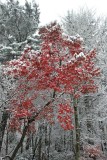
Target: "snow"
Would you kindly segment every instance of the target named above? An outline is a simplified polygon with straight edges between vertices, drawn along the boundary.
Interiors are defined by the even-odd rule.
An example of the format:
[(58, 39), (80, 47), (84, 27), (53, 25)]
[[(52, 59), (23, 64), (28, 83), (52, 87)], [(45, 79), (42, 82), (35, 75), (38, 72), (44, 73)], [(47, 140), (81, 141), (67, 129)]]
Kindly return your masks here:
[(75, 55), (76, 59), (81, 58), (86, 58), (85, 54), (82, 52), (78, 53), (80, 54), (75, 53)]

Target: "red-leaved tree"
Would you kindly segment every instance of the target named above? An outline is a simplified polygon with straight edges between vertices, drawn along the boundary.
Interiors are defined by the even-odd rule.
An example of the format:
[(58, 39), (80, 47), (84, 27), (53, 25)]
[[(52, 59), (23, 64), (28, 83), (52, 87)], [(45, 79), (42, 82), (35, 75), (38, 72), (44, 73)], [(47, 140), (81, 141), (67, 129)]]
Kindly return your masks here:
[[(35, 128), (31, 126), (36, 123), (42, 119), (46, 119), (50, 123), (54, 123), (54, 117), (57, 117), (57, 122), (66, 130), (75, 129), (76, 137), (76, 160), (79, 160), (79, 138), (80, 140), (79, 131), (78, 109), (77, 105), (78, 99), (83, 94), (92, 93), (96, 92), (97, 88), (94, 78), (100, 75), (99, 69), (95, 67), (95, 59), (96, 55), (95, 50), (91, 51), (87, 53), (82, 46), (82, 39), (79, 37), (71, 37), (64, 34), (59, 24), (55, 22), (44, 27), (40, 28), (39, 32), (41, 39), (41, 48), (39, 52), (34, 51), (30, 48), (25, 49), (19, 59), (8, 62), (5, 67), (4, 72), (7, 75), (15, 81), (15, 89), (12, 90), (11, 93), (10, 105), (7, 111), (8, 111), (10, 115), (9, 122), (9, 128), (14, 131), (18, 130), (22, 133), (22, 137), (14, 150), (10, 159), (13, 160), (22, 144), (27, 132), (28, 132), (30, 127)], [(72, 123), (72, 114), (74, 114), (74, 126)]]

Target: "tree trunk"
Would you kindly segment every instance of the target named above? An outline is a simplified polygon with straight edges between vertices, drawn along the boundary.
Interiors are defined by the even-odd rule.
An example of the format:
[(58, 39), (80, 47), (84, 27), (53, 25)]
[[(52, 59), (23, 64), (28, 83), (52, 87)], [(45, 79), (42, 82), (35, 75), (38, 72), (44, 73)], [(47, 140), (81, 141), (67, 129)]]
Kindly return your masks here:
[(79, 124), (78, 113), (77, 102), (78, 104), (77, 99), (74, 99), (73, 101), (74, 113), (75, 127), (75, 136), (76, 140), (75, 145), (75, 160), (79, 160), (80, 158), (80, 133)]
[(42, 137), (40, 136), (38, 149), (38, 160), (41, 160), (42, 146)]
[(50, 148), (51, 140), (51, 136), (52, 126), (49, 125), (49, 133), (48, 146), (47, 154), (48, 160), (49, 160), (50, 156)]
[(14, 159), (16, 156), (18, 151), (22, 145), (25, 137), (26, 136), (27, 128), (28, 130), (28, 125), (24, 127), (23, 131), (22, 136), (19, 142), (14, 150), (10, 159), (13, 160), (14, 160)]
[(32, 155), (32, 160), (34, 160), (36, 152), (36, 150), (39, 144), (40, 143), (36, 141), (38, 141), (38, 137), (36, 137), (35, 142), (35, 144), (31, 143), (33, 144), (32, 153), (33, 157)]
[(4, 110), (2, 117), (1, 123), (0, 126), (0, 152), (1, 152), (3, 140), (4, 135), (6, 126), (7, 125), (8, 113)]
[(8, 138), (8, 132), (7, 130), (6, 141), (6, 153), (4, 154), (8, 155), (8, 144), (9, 146)]

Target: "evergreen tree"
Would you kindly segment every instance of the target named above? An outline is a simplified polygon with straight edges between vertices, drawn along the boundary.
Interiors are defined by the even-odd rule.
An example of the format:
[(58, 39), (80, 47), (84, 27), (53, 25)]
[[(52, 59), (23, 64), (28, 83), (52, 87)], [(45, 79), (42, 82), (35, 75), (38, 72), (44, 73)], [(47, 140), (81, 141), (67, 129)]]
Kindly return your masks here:
[[(19, 2), (20, 1), (11, 0), (9, 0), (5, 3), (0, 3), (0, 42), (0, 51), (1, 55), (2, 53), (4, 54), (4, 58), (1, 56), (1, 61), (4, 60), (9, 60), (15, 57), (13, 56), (21, 53), (19, 52), (22, 51), (26, 43), (32, 42), (30, 41), (28, 37), (30, 36), (35, 33), (38, 28), (39, 20), (39, 16), (40, 14), (38, 5), (33, 1), (34, 2), (30, 3), (27, 1), (26, 1), (24, 6), (21, 6)], [(27, 39), (28, 38), (28, 41)]]

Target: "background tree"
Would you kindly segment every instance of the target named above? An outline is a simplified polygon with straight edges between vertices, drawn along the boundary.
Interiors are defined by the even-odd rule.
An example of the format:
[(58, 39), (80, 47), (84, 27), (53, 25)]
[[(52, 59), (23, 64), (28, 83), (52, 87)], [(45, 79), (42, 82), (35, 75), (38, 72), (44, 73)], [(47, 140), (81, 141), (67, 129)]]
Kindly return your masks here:
[(12, 53), (14, 57), (15, 51), (22, 51), (26, 43), (29, 43), (30, 40), (27, 41), (27, 38), (33, 34), (35, 33), (38, 28), (39, 20), (39, 14), (40, 16), (39, 8), (35, 1), (34, 1), (31, 3), (27, 1), (26, 1), (24, 6), (21, 6), (19, 2), (20, 1), (11, 0), (9, 0), (5, 3), (0, 3), (0, 11), (1, 9), (0, 16), (0, 35), (1, 50), (1, 54), (3, 53), (7, 55), (8, 58), (6, 59), (9, 59), (9, 56), (12, 57)]
[[(63, 26), (66, 32), (70, 35), (73, 33), (74, 35), (77, 34), (82, 34), (85, 40), (87, 48), (89, 51), (91, 48), (91, 46), (95, 47), (97, 51), (97, 59), (96, 64), (100, 66), (101, 70), (101, 77), (99, 87), (100, 88), (98, 93), (93, 96), (84, 96), (82, 101), (80, 103), (81, 106), (83, 106), (79, 111), (79, 115), (80, 119), (84, 119), (84, 123), (80, 125), (81, 131), (81, 143), (85, 145), (88, 144), (93, 144), (100, 145), (100, 146), (105, 154), (107, 149), (106, 138), (106, 115), (104, 119), (104, 115), (102, 120), (102, 118), (101, 118), (103, 114), (101, 111), (102, 109), (105, 113), (106, 111), (106, 103), (105, 99), (107, 90), (106, 91), (107, 81), (107, 69), (106, 58), (107, 58), (106, 54), (107, 48), (106, 49), (107, 29), (107, 18), (105, 17), (101, 17), (95, 18), (97, 17), (92, 10), (88, 9), (83, 9), (78, 12), (70, 11), (67, 14), (62, 20)], [(105, 105), (102, 104), (102, 102), (105, 102)], [(96, 111), (96, 105), (98, 109)]]
[(26, 40), (28, 36), (33, 34), (36, 30), (38, 28), (39, 18), (39, 9), (37, 4), (33, 1), (33, 3), (32, 4), (26, 1), (24, 6), (21, 6), (18, 1), (10, 0), (8, 0), (7, 3), (1, 3), (0, 5), (1, 9), (0, 20), (1, 18), (0, 33), (2, 36), (0, 42), (7, 45), (16, 41), (17, 42), (22, 42)]
[(84, 40), (86, 47), (88, 47), (88, 49), (95, 48), (96, 48), (96, 41), (97, 41), (96, 37), (98, 33), (98, 30), (100, 22), (100, 17), (96, 18), (95, 11), (87, 8), (79, 8), (81, 9), (77, 12), (73, 11), (74, 10), (68, 11), (66, 16), (62, 18), (62, 21), (63, 27), (65, 31), (68, 35), (78, 35), (82, 36), (82, 37)]

